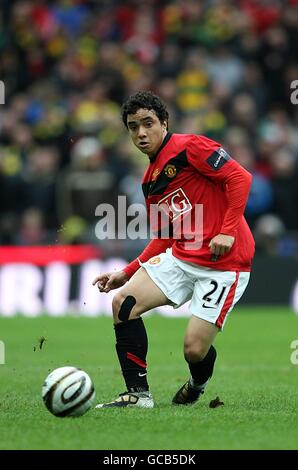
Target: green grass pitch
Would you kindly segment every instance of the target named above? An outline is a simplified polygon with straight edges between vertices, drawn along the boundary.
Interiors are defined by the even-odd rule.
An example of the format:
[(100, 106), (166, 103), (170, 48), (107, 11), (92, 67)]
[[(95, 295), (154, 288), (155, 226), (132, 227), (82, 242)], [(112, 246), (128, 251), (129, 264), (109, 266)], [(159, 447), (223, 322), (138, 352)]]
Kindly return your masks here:
[[(298, 449), (298, 366), (291, 363), (291, 342), (298, 339), (298, 317), (287, 308), (268, 307), (264, 308), (238, 307), (230, 316), (223, 332), (218, 335), (215, 345), (218, 351), (218, 357), (213, 378), (198, 404), (190, 407), (172, 407), (171, 401), (172, 396), (188, 376), (182, 353), (183, 335), (187, 322), (186, 318), (175, 319), (152, 315), (145, 319), (149, 337), (149, 379), (156, 404), (154, 409), (122, 409), (91, 410), (81, 418), (56, 418), (47, 411), (41, 399), (41, 387), (45, 378), (51, 370), (64, 365), (75, 365), (85, 370), (93, 379), (96, 389), (96, 402), (109, 401), (125, 389), (114, 349), (114, 334), (111, 318), (104, 317), (92, 318), (73, 317), (51, 318), (44, 316), (32, 319), (22, 317), (0, 318), (0, 339), (5, 343), (6, 363), (0, 366), (0, 449), (83, 449), (128, 450), (147, 449), (153, 450), (220, 449)], [(218, 395), (225, 405), (211, 409), (208, 403)], [(42, 336), (47, 337), (43, 347), (39, 350), (38, 339)]]

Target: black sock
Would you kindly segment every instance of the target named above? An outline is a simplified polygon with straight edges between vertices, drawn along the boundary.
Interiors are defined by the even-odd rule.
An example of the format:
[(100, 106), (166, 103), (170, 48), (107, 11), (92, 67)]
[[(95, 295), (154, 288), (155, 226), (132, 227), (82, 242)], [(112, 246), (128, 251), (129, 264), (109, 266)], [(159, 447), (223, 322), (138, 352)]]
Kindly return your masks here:
[(128, 391), (135, 392), (145, 391), (149, 390), (147, 379), (147, 369), (146, 358), (148, 347), (148, 341), (145, 327), (142, 319), (138, 317), (138, 319), (125, 321), (115, 325), (116, 343), (116, 348), (123, 375)]
[(216, 350), (211, 344), (211, 346), (207, 354), (203, 360), (195, 363), (190, 362), (186, 359), (188, 363), (189, 369), (195, 385), (202, 385), (212, 376), (213, 372), (214, 365), (217, 355)]

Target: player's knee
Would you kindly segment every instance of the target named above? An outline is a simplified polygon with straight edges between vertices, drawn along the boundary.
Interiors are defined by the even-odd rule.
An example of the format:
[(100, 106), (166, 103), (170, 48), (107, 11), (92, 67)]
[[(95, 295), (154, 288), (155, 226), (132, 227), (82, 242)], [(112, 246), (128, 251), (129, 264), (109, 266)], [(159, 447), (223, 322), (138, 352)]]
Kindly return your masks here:
[(186, 342), (184, 346), (184, 356), (186, 360), (187, 361), (193, 363), (202, 361), (205, 357), (208, 351), (208, 347), (207, 349), (202, 345), (199, 343)]
[(135, 297), (130, 295), (126, 295), (119, 291), (114, 297), (112, 302), (112, 306), (114, 322), (116, 324), (120, 322), (124, 322), (138, 317), (138, 310)]
[(120, 292), (119, 292), (113, 297), (112, 304), (112, 309), (113, 313), (114, 323), (118, 323), (121, 321), (118, 316), (121, 306), (123, 303), (126, 297), (125, 295), (124, 295)]

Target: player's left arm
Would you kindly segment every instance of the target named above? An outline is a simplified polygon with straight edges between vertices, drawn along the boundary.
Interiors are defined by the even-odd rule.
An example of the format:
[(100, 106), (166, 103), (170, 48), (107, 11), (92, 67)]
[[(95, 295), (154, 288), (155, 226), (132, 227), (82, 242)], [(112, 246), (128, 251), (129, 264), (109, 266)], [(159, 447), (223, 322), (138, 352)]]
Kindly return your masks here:
[(237, 229), (244, 212), (252, 180), (252, 175), (246, 170), (235, 160), (216, 142), (204, 137), (194, 136), (189, 144), (187, 151), (188, 161), (203, 175), (222, 186), (228, 202), (228, 206), (221, 228), (220, 233), (213, 237), (209, 245), (211, 253), (217, 256), (222, 255), (230, 251), (234, 243)]

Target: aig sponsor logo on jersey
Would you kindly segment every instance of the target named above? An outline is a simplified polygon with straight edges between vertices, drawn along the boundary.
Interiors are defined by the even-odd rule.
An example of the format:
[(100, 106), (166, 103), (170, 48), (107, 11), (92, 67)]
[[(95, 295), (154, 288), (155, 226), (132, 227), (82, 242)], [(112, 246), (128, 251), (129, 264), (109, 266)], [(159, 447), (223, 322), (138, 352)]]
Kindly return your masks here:
[(190, 211), (193, 208), (188, 198), (182, 188), (179, 188), (166, 196), (159, 201), (158, 205), (159, 209), (161, 207), (165, 213), (169, 216), (170, 220), (173, 221), (183, 214)]
[(215, 151), (209, 156), (207, 160), (206, 160), (210, 167), (214, 169), (216, 171), (220, 169), (227, 161), (231, 159), (230, 155), (221, 147)]

